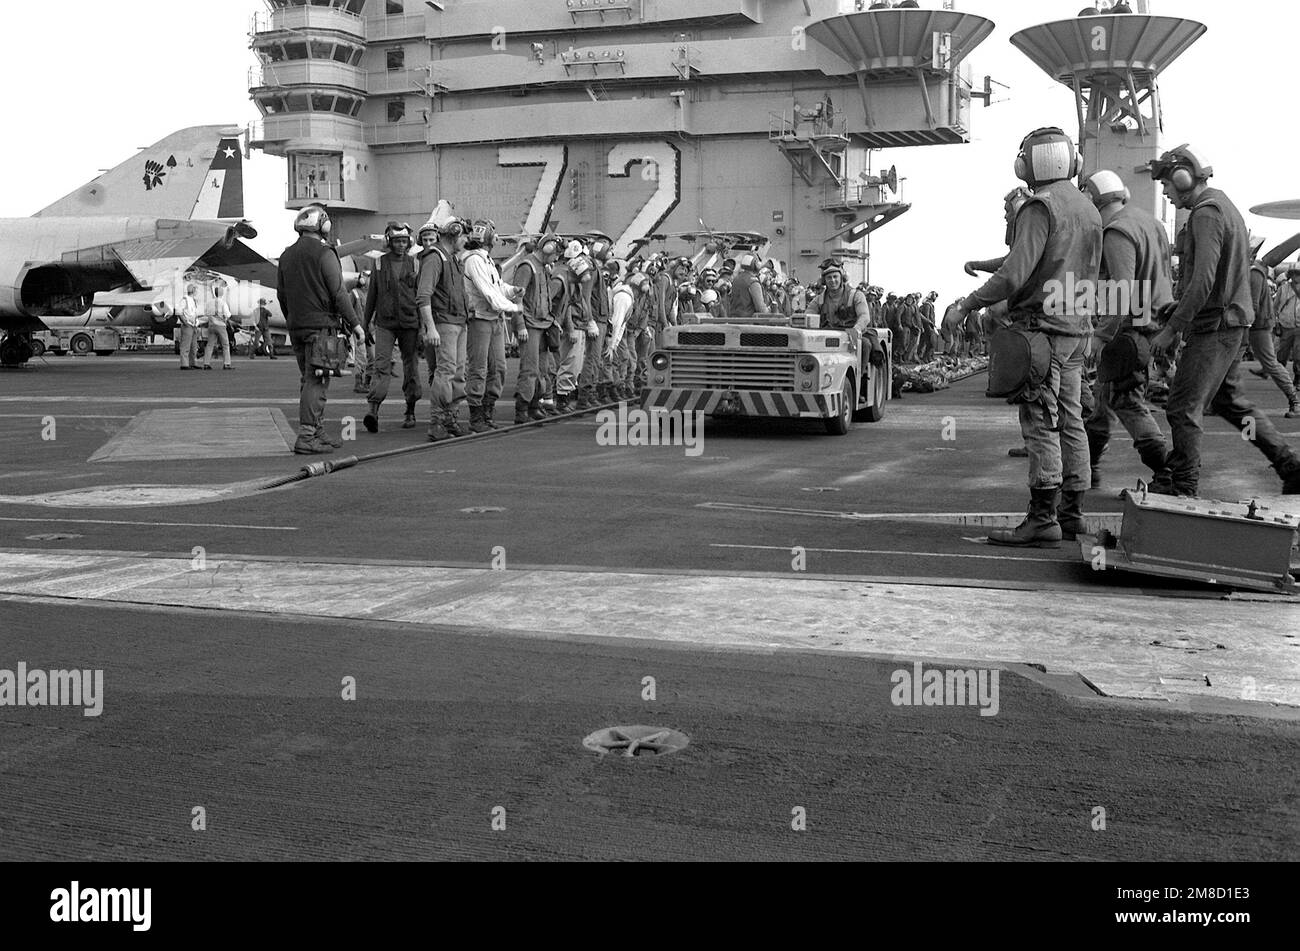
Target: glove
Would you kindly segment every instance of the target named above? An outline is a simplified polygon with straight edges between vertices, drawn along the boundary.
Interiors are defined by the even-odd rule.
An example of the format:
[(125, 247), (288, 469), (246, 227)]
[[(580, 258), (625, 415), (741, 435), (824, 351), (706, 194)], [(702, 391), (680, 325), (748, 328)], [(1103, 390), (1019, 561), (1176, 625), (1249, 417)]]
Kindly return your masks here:
[(581, 329), (575, 328), (568, 332), (568, 338), (571, 344), (576, 344), (581, 338), (582, 340), (583, 333)]
[(974, 266), (977, 262), (971, 261), (964, 264), (964, 269), (966, 274), (972, 277), (978, 277), (979, 273)]
[(599, 337), (599, 330), (596, 321), (592, 320), (588, 322), (586, 330), (587, 336), (593, 339)]

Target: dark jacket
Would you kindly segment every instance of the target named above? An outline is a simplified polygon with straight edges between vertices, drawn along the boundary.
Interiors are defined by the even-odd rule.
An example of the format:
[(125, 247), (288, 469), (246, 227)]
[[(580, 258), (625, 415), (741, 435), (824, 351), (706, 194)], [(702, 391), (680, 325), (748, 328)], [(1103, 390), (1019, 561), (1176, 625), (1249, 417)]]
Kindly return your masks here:
[(420, 326), (417, 305), (418, 269), (415, 261), (410, 255), (388, 252), (378, 259), (372, 272), (365, 306), (364, 323), (368, 329), (372, 323), (389, 330), (416, 330)]
[(1267, 267), (1261, 262), (1257, 260), (1252, 263), (1249, 277), (1252, 297), (1255, 311), (1255, 320), (1251, 327), (1252, 331), (1272, 332), (1276, 323), (1276, 315), (1273, 297), (1269, 288)]
[(1251, 262), (1248, 231), (1240, 212), (1221, 190), (1208, 188), (1195, 203), (1183, 235), (1179, 302), (1170, 324), (1180, 332), (1205, 333), (1234, 328), (1249, 328), (1254, 320), (1254, 307), (1251, 297), (1249, 273)]
[(728, 301), (728, 318), (740, 320), (754, 316), (757, 311), (751, 288), (758, 283), (758, 277), (750, 271), (745, 269), (738, 269), (734, 278)]
[(417, 307), (428, 305), (431, 309), (435, 322), (464, 326), (468, 319), (468, 306), (465, 294), (465, 281), (463, 267), (457, 255), (439, 246), (420, 255), (420, 270), (417, 287)]
[(286, 249), (279, 261), (277, 277), (277, 296), (290, 332), (332, 329), (342, 320), (352, 328), (360, 326), (344, 283), (342, 268), (337, 252), (317, 236), (304, 233), (295, 244)]
[(550, 288), (545, 264), (536, 254), (529, 254), (518, 265), (512, 277), (512, 282), (523, 289), (524, 293), (521, 299), (526, 325), (530, 330), (543, 330), (551, 326), (554, 322), (551, 311)]

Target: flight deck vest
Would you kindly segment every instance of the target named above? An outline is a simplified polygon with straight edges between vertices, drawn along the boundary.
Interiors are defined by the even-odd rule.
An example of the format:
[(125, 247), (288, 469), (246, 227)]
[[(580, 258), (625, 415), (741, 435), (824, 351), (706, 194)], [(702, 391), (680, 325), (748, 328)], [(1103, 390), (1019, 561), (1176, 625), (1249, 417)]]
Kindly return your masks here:
[(1136, 251), (1136, 268), (1133, 274), (1114, 275), (1109, 273), (1103, 260), (1101, 275), (1106, 280), (1135, 282), (1130, 301), (1130, 313), (1121, 315), (1130, 319), (1125, 321), (1125, 327), (1131, 327), (1133, 318), (1141, 319), (1149, 315), (1153, 320), (1161, 308), (1174, 300), (1171, 273), (1171, 247), (1166, 231), (1153, 215), (1129, 203), (1104, 225), (1104, 234), (1117, 233), (1132, 243)]
[(1217, 189), (1207, 189), (1193, 208), (1184, 236), (1184, 256), (1181, 262), (1184, 287), (1197, 268), (1194, 228), (1192, 222), (1198, 214), (1206, 214), (1208, 209), (1216, 209), (1222, 221), (1222, 238), (1221, 251), (1210, 294), (1200, 313), (1193, 316), (1192, 333), (1212, 332), (1224, 329), (1250, 327), (1254, 320), (1254, 306), (1251, 298), (1249, 274), (1251, 259), (1248, 231), (1239, 211), (1223, 192)]
[(1018, 213), (1022, 216), (1031, 205), (1041, 205), (1049, 215), (1049, 228), (1046, 246), (1029, 280), (1008, 298), (1009, 312), (1014, 322), (1023, 323), (1049, 334), (1083, 337), (1092, 333), (1092, 316), (1072, 306), (1050, 308), (1054, 313), (1047, 313), (1049, 299), (1061, 300), (1062, 290), (1088, 281), (1095, 284), (1099, 278), (1103, 229), (1099, 212), (1071, 181), (1057, 181), (1040, 188)]

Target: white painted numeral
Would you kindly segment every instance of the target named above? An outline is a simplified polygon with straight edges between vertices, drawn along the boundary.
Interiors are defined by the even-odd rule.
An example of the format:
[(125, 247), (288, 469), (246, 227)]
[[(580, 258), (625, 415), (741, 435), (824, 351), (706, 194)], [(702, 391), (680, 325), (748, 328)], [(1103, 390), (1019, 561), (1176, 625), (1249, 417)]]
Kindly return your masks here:
[(534, 234), (542, 234), (547, 226), (567, 168), (568, 150), (565, 145), (518, 145), (500, 147), (498, 161), (501, 167), (543, 166), (543, 173), (526, 220), (523, 224), (523, 231)]
[(616, 240), (613, 254), (622, 258), (630, 256), (641, 242), (653, 233), (673, 211), (680, 201), (680, 152), (671, 142), (651, 140), (620, 143), (610, 150), (608, 161), (608, 175), (612, 178), (630, 178), (632, 165), (654, 166), (657, 187), (626, 229)]

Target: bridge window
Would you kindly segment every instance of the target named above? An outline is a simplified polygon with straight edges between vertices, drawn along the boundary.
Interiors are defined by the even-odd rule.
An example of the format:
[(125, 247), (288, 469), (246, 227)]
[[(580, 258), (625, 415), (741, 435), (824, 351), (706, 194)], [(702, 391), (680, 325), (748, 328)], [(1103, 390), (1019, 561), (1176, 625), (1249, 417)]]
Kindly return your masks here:
[(405, 118), (406, 110), (405, 100), (402, 98), (388, 99), (387, 106), (387, 122), (394, 123), (400, 122)]
[(392, 16), (397, 15), (404, 15), (405, 11), (403, 0), (386, 0), (386, 15)]
[(386, 62), (387, 70), (392, 71), (398, 71), (405, 68), (405, 49), (400, 48), (391, 48), (386, 51)]

